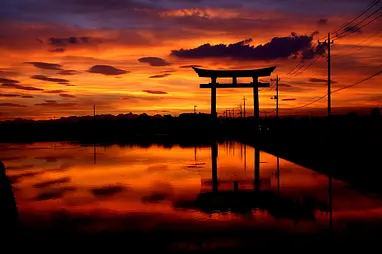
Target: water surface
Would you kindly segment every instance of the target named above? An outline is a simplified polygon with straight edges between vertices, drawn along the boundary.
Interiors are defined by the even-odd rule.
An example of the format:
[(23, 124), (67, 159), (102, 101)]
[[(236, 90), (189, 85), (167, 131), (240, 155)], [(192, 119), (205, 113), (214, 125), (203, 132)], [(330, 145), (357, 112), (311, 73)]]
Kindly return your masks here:
[(347, 184), (236, 142), (225, 142), (214, 147), (182, 147), (175, 145), (170, 148), (156, 145), (147, 147), (111, 145), (83, 145), (68, 143), (7, 144), (0, 146), (0, 158), (4, 163), (13, 186), (18, 207), (21, 225), (34, 236), (38, 232), (69, 232), (76, 235), (104, 233), (136, 232), (140, 234), (171, 234), (166, 244), (175, 248), (205, 248), (205, 242), (211, 248), (225, 247), (230, 248), (253, 243), (255, 238), (247, 239), (243, 234), (250, 237), (256, 236), (258, 246), (285, 236), (294, 236), (334, 237), (341, 240), (370, 239), (379, 236), (382, 217), (382, 203), (380, 197), (358, 191)]

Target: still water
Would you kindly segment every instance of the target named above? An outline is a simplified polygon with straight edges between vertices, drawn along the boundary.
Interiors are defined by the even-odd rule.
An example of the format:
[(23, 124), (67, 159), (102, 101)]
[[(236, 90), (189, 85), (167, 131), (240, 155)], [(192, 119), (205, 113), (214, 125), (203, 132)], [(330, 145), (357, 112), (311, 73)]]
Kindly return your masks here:
[(214, 246), (232, 247), (243, 244), (245, 237), (236, 237), (238, 231), (262, 237), (261, 244), (264, 239), (287, 236), (308, 235), (323, 237), (329, 234), (339, 239), (351, 240), (379, 236), (382, 219), (382, 200), (377, 196), (359, 191), (347, 184), (236, 142), (226, 142), (214, 146), (198, 147), (181, 147), (176, 145), (169, 147), (154, 145), (146, 147), (135, 145), (124, 146), (116, 145), (84, 145), (65, 143), (4, 144), (0, 146), (0, 158), (6, 166), (7, 173), (12, 184), (19, 212), (20, 223), (31, 232), (44, 230), (86, 234), (95, 234), (99, 232), (165, 232), (174, 236), (167, 242), (175, 248), (199, 248), (188, 234), (198, 235)]

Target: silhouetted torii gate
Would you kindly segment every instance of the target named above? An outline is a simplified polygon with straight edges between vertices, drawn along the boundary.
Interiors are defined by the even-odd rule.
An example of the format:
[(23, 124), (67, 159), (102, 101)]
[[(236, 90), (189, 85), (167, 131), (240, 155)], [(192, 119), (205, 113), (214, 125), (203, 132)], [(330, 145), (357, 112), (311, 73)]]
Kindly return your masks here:
[[(261, 77), (270, 76), (273, 71), (275, 70), (276, 66), (272, 67), (260, 69), (248, 70), (210, 70), (193, 67), (194, 71), (201, 77), (211, 78), (211, 83), (207, 84), (200, 84), (200, 88), (211, 88), (211, 115), (216, 118), (217, 117), (216, 106), (216, 88), (253, 88), (254, 106), (254, 115), (258, 120), (260, 116), (259, 105), (258, 87), (270, 87), (270, 83), (260, 83), (257, 78)], [(220, 84), (217, 82), (217, 78), (232, 78), (232, 84)], [(241, 78), (246, 77), (252, 78), (253, 82), (249, 83), (237, 83), (237, 78)]]

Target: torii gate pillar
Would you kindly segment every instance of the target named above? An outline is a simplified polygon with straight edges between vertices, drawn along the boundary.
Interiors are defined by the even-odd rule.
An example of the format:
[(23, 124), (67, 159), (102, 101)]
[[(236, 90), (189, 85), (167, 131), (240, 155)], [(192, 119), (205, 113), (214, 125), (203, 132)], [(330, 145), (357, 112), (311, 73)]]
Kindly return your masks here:
[[(254, 107), (254, 115), (255, 119), (259, 119), (260, 118), (259, 101), (258, 86), (253, 86), (253, 91)], [(253, 77), (253, 84), (258, 84), (258, 77)]]
[(211, 77), (211, 109), (211, 115), (213, 118), (217, 118), (216, 101), (216, 87), (217, 83), (216, 82), (217, 78), (215, 77)]

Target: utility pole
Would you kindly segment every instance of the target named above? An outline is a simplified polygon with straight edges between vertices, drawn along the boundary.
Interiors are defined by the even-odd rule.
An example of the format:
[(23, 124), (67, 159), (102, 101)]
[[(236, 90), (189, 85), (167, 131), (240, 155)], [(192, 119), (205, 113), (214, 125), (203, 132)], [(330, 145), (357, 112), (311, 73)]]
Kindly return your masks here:
[(244, 96), (243, 100), (244, 104), (243, 102), (244, 107), (244, 111), (243, 112), (244, 118), (246, 118), (246, 100), (247, 100)]
[(232, 117), (235, 118), (235, 109), (232, 109)]
[(96, 116), (96, 107), (97, 106), (93, 105), (93, 118), (95, 122)]
[(276, 78), (277, 79), (273, 79), (270, 81), (276, 81), (276, 95), (277, 96), (273, 97), (276, 101), (276, 119), (280, 118), (279, 117), (279, 84), (280, 78), (279, 80), (278, 74)]
[(279, 78), (277, 74), (276, 81), (276, 117), (278, 120), (279, 116)]
[(328, 116), (330, 119), (331, 115), (331, 51), (330, 53), (331, 48), (331, 44), (333, 44), (333, 41), (330, 40), (330, 33), (328, 33)]
[(318, 42), (319, 47), (320, 46), (325, 45), (323, 46), (327, 46), (328, 55), (327, 59), (328, 71), (328, 88), (327, 86), (328, 93), (327, 91), (328, 97), (328, 118), (332, 117), (331, 116), (331, 45), (335, 42), (330, 40), (330, 33), (328, 33), (328, 38), (327, 42), (325, 39), (324, 43)]
[(239, 111), (240, 115), (240, 118), (243, 118), (242, 105), (241, 103), (239, 106), (240, 113)]
[(197, 105), (194, 105), (194, 114), (196, 114), (196, 111)]

